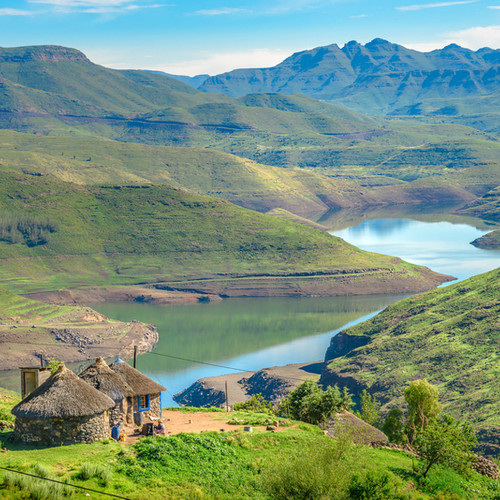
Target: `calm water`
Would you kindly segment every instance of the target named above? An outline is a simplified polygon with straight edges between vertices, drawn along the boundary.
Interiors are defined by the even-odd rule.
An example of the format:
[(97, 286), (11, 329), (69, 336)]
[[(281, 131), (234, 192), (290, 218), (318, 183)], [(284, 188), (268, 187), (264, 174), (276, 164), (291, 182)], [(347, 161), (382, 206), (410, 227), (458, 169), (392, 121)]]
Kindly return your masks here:
[[(172, 395), (186, 388), (199, 378), (234, 373), (229, 369), (199, 364), (192, 361), (171, 359), (157, 354), (165, 354), (192, 360), (206, 361), (247, 370), (255, 370), (270, 366), (301, 362), (314, 362), (322, 359), (332, 336), (341, 329), (372, 317), (377, 312), (402, 297), (398, 296), (373, 296), (367, 297), (313, 298), (271, 298), (227, 299), (219, 303), (177, 306), (160, 306), (148, 304), (110, 303), (95, 305), (97, 310), (111, 317), (125, 321), (135, 319), (156, 325), (160, 334), (160, 340), (155, 352), (138, 357), (138, 368), (152, 378), (162, 383), (168, 390), (163, 400), (164, 406), (173, 404)], [(479, 250), (468, 243), (485, 233), (487, 229), (461, 223), (419, 221), (402, 218), (366, 220), (347, 229), (339, 229), (332, 232), (359, 247), (368, 250), (397, 256), (414, 263), (428, 266), (432, 269), (462, 279), (500, 266), (500, 252)], [(18, 375), (1, 374), (0, 385), (16, 388)]]
[(368, 220), (347, 229), (331, 231), (332, 233), (365, 250), (396, 256), (415, 264), (424, 265), (435, 271), (454, 276), (461, 280), (486, 271), (491, 270), (500, 266), (500, 252), (490, 250), (478, 249), (469, 243), (488, 232), (487, 228), (480, 229), (469, 224), (445, 222), (425, 222), (407, 219), (380, 219), (378, 220)]

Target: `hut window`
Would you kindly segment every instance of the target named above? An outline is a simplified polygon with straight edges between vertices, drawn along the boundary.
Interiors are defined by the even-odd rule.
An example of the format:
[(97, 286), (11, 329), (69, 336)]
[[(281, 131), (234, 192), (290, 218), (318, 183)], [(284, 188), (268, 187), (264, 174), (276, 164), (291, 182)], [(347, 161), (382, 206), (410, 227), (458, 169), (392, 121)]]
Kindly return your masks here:
[(150, 398), (149, 394), (144, 396), (138, 396), (138, 407), (139, 411), (146, 411), (150, 409)]

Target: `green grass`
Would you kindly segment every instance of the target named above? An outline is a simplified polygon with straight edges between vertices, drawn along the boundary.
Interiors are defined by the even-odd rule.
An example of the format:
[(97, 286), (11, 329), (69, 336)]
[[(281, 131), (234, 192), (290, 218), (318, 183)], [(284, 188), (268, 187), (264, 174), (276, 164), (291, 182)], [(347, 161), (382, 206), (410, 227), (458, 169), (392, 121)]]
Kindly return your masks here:
[(306, 226), (240, 208), (222, 200), (190, 194), (167, 186), (140, 185), (122, 186), (84, 186), (60, 182), (50, 177), (35, 177), (0, 169), (0, 210), (13, 215), (43, 214), (57, 225), (57, 231), (51, 234), (47, 244), (31, 247), (22, 243), (0, 242), (0, 284), (15, 290), (57, 289), (66, 287), (182, 281), (199, 278), (207, 279), (260, 274), (283, 275), (296, 273), (339, 272), (346, 271), (363, 274), (370, 280), (395, 271), (397, 279), (419, 280), (420, 268), (388, 257), (359, 250), (340, 239)]
[[(318, 428), (304, 424), (273, 433), (262, 431), (250, 433), (236, 431), (219, 433), (181, 434), (168, 437), (143, 438), (138, 443), (128, 446), (106, 441), (91, 444), (39, 449), (35, 447), (8, 443), (9, 452), (0, 456), (0, 466), (42, 475), (133, 499), (194, 498), (244, 499), (289, 498), (349, 498), (347, 491), (355, 480), (363, 486), (369, 473), (379, 480), (386, 476), (389, 480), (391, 490), (400, 494), (397, 498), (414, 499), (449, 498), (444, 495), (454, 492), (458, 498), (493, 500), (499, 492), (498, 483), (473, 473), (465, 477), (451, 470), (435, 467), (425, 482), (412, 471), (412, 459), (403, 453), (391, 450), (379, 450), (350, 444), (347, 440), (336, 441), (329, 438)], [(0, 496), (16, 499), (26, 498), (26, 492), (32, 488), (31, 484), (16, 483), (14, 474), (0, 471)], [(74, 498), (85, 498), (85, 492), (75, 491)]]
[(497, 382), (500, 376), (500, 327), (498, 319), (500, 311), (500, 270), (495, 270), (446, 287), (417, 295), (392, 305), (372, 319), (345, 331), (348, 336), (362, 336), (368, 341), (367, 345), (355, 349), (345, 356), (333, 359), (327, 353), (328, 371), (321, 380), (340, 380), (366, 388), (389, 407), (403, 404), (403, 391), (411, 380), (423, 378), (438, 386), (445, 411), (458, 418), (467, 420), (477, 428), (500, 429), (500, 387)]

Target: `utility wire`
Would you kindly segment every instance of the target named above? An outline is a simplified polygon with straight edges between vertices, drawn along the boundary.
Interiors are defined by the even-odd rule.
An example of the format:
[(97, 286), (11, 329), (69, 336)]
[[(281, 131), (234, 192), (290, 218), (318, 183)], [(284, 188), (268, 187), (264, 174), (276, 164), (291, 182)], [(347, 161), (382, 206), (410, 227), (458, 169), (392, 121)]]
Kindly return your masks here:
[[(227, 369), (235, 371), (244, 372), (256, 371), (257, 370), (244, 369), (210, 362), (204, 361), (181, 357), (163, 353), (153, 352), (147, 352), (142, 354), (147, 354), (159, 356), (182, 361)], [(83, 349), (96, 348), (104, 348), (119, 351), (130, 349), (130, 347), (121, 347), (101, 345), (84, 346)], [(40, 343), (28, 343), (12, 341), (13, 342), (5, 342), (11, 344), (20, 344), (28, 346), (38, 346), (61, 347), (56, 344)], [(304, 378), (285, 376), (280, 376), (279, 378), (291, 380), (296, 380), (302, 382)], [(66, 344), (65, 345), (69, 347), (80, 347), (78, 346), (73, 346)], [(1, 345), (4, 342), (0, 342)]]
[(129, 498), (109, 493), (89, 488), (60, 481), (28, 473), (4, 467), (0, 467), (0, 469), (11, 472), (16, 473), (35, 478), (60, 484), (67, 486), (97, 493), (105, 496), (122, 499), (123, 500), (130, 500)]

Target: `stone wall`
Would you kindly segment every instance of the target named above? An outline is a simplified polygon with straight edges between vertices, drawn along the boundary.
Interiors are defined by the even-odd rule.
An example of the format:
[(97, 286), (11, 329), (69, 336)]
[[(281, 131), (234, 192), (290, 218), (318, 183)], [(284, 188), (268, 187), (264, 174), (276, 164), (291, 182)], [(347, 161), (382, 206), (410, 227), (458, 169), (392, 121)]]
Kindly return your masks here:
[[(143, 418), (147, 418), (154, 417), (156, 418), (161, 417), (161, 409), (160, 394), (159, 393), (155, 394), (150, 394), (150, 409), (145, 411), (139, 412), (143, 414)], [(138, 412), (138, 398), (134, 396), (133, 403), (134, 413)]]
[(42, 419), (16, 418), (15, 427), (15, 436), (26, 443), (38, 444), (46, 446), (50, 446), (67, 445), (77, 443), (89, 443), (101, 439), (110, 438), (110, 433), (109, 418), (107, 412), (95, 415), (77, 418), (59, 419)]

